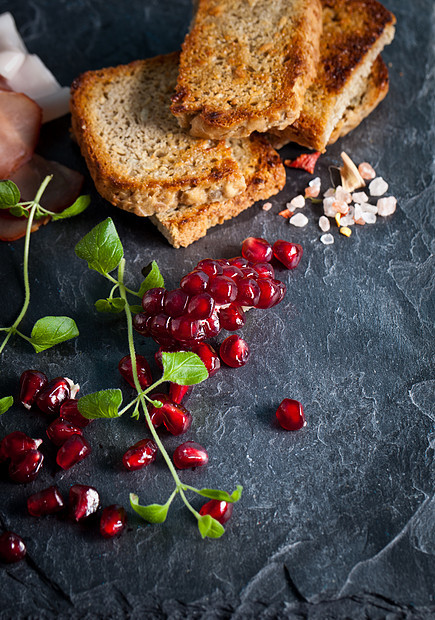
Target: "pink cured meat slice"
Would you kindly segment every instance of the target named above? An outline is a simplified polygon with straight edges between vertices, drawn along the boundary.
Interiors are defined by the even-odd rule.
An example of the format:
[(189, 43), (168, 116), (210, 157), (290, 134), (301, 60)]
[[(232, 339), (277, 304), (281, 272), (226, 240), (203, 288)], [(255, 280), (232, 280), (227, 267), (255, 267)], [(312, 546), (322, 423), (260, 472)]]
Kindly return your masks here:
[(42, 120), (42, 110), (36, 103), (24, 94), (7, 91), (3, 87), (0, 91), (0, 179), (9, 178), (11, 174), (31, 158), (37, 143)]

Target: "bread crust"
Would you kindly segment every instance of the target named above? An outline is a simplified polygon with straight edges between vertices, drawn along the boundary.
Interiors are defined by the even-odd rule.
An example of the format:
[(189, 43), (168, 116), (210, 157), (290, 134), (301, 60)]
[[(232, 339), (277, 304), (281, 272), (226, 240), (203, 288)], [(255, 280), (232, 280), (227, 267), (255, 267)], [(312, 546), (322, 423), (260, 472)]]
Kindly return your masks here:
[[(266, 132), (270, 127), (285, 128), (298, 117), (303, 103), (304, 93), (316, 74), (322, 25), (322, 12), (319, 0), (277, 0), (265, 3), (263, 13), (254, 24), (255, 9), (253, 0), (200, 0), (191, 32), (187, 35), (182, 47), (179, 75), (171, 109), (182, 127), (189, 128), (193, 136), (214, 138), (248, 136), (254, 131)], [(243, 14), (242, 26), (234, 16), (236, 12)]]

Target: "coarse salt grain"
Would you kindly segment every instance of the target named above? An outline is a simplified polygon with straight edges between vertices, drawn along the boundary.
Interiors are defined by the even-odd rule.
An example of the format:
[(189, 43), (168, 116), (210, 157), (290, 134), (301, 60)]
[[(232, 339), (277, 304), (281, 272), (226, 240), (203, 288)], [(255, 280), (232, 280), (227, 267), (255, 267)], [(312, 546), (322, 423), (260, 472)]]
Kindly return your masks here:
[(396, 211), (397, 202), (396, 198), (392, 196), (389, 197), (381, 198), (377, 201), (378, 215), (384, 217), (392, 214)]
[(368, 197), (365, 192), (354, 192), (352, 195), (352, 200), (356, 203), (363, 203), (368, 201)]
[(356, 221), (360, 219), (361, 219), (362, 213), (363, 205), (359, 204), (355, 204), (354, 209), (354, 220)]
[(377, 205), (373, 205), (369, 203), (363, 203), (361, 206), (361, 207), (364, 212), (368, 212), (372, 213), (377, 214), (378, 210), (378, 209)]
[(317, 198), (320, 192), (321, 186), (321, 182), (320, 177), (315, 178), (309, 182), (309, 186), (305, 189), (305, 198)]
[(299, 208), (303, 208), (305, 205), (305, 200), (304, 196), (300, 195), (298, 195), (295, 197), (288, 203), (286, 205), (289, 210), (294, 210)]
[(304, 227), (308, 223), (308, 219), (305, 215), (301, 213), (296, 214), (290, 218), (289, 223), (296, 227)]
[(334, 217), (337, 212), (335, 208), (333, 207), (334, 199), (333, 197), (329, 197), (325, 199), (324, 198), (323, 205), (324, 215), (328, 217)]
[(345, 202), (349, 204), (352, 202), (352, 198), (351, 194), (347, 191), (343, 189), (344, 188), (340, 185), (336, 187), (335, 193), (335, 197), (337, 201)]
[(354, 225), (355, 222), (353, 216), (349, 214), (344, 216), (340, 219), (340, 222), (341, 226), (349, 226)]
[(270, 202), (266, 202), (268, 203), (264, 203), (262, 207), (263, 210), (268, 211), (272, 208), (272, 203)]
[(366, 212), (368, 211), (363, 211), (362, 214), (362, 219), (368, 224), (374, 224), (376, 221), (376, 216), (374, 213)]
[(324, 194), (324, 198), (329, 198), (335, 196), (335, 189), (333, 188), (328, 188), (328, 189)]
[(325, 233), (320, 237), (320, 241), (325, 245), (329, 245), (334, 243), (334, 237), (329, 233)]
[(330, 222), (328, 218), (326, 216), (322, 215), (319, 219), (319, 225), (320, 229), (324, 232), (326, 232), (330, 230)]
[(349, 209), (349, 205), (345, 201), (341, 200), (335, 200), (332, 206), (338, 212), (344, 215), (348, 213)]
[(363, 162), (358, 165), (358, 170), (362, 178), (366, 180), (374, 179), (376, 176), (375, 170), (373, 168), (368, 162)]
[(371, 196), (381, 196), (387, 192), (388, 188), (388, 184), (382, 177), (378, 177), (371, 181), (371, 182), (369, 186), (369, 191)]

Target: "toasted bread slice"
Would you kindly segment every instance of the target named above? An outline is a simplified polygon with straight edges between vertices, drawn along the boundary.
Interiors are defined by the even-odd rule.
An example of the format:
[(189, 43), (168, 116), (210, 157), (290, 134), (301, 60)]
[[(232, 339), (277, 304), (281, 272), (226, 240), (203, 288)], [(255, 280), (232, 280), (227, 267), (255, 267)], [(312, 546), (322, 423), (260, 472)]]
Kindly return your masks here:
[(315, 77), (322, 23), (322, 12), (319, 0), (200, 0), (191, 31), (186, 37), (182, 49), (179, 75), (171, 109), (182, 127), (189, 128), (192, 135), (212, 138), (249, 136), (253, 131), (265, 132), (271, 127), (284, 128), (298, 117), (303, 103), (305, 91)]
[(176, 83), (179, 53), (168, 55), (85, 73), (73, 82), (71, 102), (72, 127), (98, 191), (103, 197), (116, 206), (140, 215), (148, 215), (183, 205), (192, 205), (231, 199), (246, 188), (243, 175), (229, 145), (222, 141), (198, 140), (180, 128), (170, 109), (170, 97)]
[(284, 187), (286, 179), (285, 170), (279, 156), (263, 137), (253, 134), (250, 138), (231, 141), (233, 147), (233, 151), (239, 162), (247, 183), (246, 191), (225, 202), (196, 206), (185, 207), (152, 216), (151, 220), (174, 247), (186, 247), (194, 241), (206, 235), (208, 229), (229, 219), (236, 216), (258, 200), (266, 199), (275, 194)]
[(320, 60), (316, 79), (307, 91), (300, 116), (292, 125), (281, 131), (271, 130), (271, 133), (279, 136), (281, 145), (291, 141), (320, 151), (324, 151), (334, 129), (355, 96), (363, 91), (373, 63), (385, 45), (390, 43), (394, 36), (395, 16), (375, 0), (322, 0), (323, 10), (323, 33), (321, 41)]

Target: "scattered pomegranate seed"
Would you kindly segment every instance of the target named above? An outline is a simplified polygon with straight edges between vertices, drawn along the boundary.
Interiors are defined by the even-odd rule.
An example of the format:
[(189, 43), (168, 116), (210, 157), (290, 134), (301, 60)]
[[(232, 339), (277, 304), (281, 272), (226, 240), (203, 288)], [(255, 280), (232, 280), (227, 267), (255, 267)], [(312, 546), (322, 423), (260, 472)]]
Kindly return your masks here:
[(60, 407), (63, 402), (71, 398), (71, 381), (63, 377), (57, 377), (49, 382), (38, 394), (35, 401), (38, 408), (45, 413), (51, 415), (55, 415), (59, 414)]
[(299, 401), (291, 399), (284, 399), (279, 406), (276, 412), (276, 416), (279, 423), (284, 429), (294, 431), (299, 429), (306, 425), (304, 413), (302, 404)]
[(190, 386), (179, 385), (171, 382), (169, 388), (169, 399), (176, 403), (180, 404), (189, 392), (190, 392), (191, 388)]
[(163, 299), (166, 292), (164, 288), (153, 288), (146, 291), (142, 299), (142, 306), (145, 313), (149, 315), (155, 315), (163, 311)]
[(96, 489), (92, 487), (84, 485), (77, 485), (70, 487), (69, 496), (70, 516), (77, 522), (86, 518), (97, 511), (99, 504), (99, 495)]
[(235, 304), (231, 304), (228, 306), (220, 308), (219, 312), (219, 316), (220, 324), (221, 328), (230, 331), (234, 331), (238, 329), (243, 327), (245, 323), (245, 315), (243, 309)]
[(62, 403), (59, 414), (61, 418), (68, 421), (72, 424), (81, 428), (85, 428), (92, 421), (83, 416), (78, 409), (77, 400), (73, 399), (68, 399)]
[(312, 174), (314, 173), (316, 163), (321, 153), (319, 152), (315, 152), (313, 153), (302, 154), (294, 160), (284, 160), (284, 164), (286, 167), (293, 168), (302, 169)]
[(39, 392), (48, 384), (48, 380), (45, 374), (36, 370), (25, 370), (20, 377), (20, 401), (28, 410), (33, 405)]
[[(141, 388), (144, 390), (152, 384), (152, 376), (150, 367), (146, 358), (140, 355), (136, 355), (136, 366), (139, 383)], [(129, 354), (121, 359), (118, 365), (118, 369), (123, 378), (128, 382), (130, 386), (135, 387), (132, 368), (132, 361)]]
[[(163, 424), (163, 407), (158, 408), (148, 403), (148, 409), (152, 424), (156, 428)], [(154, 393), (150, 395), (151, 399), (162, 402), (163, 404), (169, 400), (168, 394), (158, 393)]]
[(302, 257), (303, 251), (303, 247), (299, 244), (291, 243), (284, 240), (277, 240), (273, 246), (273, 253), (276, 258), (288, 269), (293, 269), (297, 267)]
[(178, 469), (187, 469), (207, 465), (209, 458), (207, 452), (202, 446), (192, 441), (188, 441), (178, 446), (174, 452), (173, 457), (173, 462)]
[(9, 473), (9, 477), (13, 482), (20, 483), (27, 483), (32, 481), (36, 478), (43, 463), (44, 457), (38, 450), (33, 449), (23, 453), (10, 463), (8, 473)]
[(0, 536), (0, 560), (6, 563), (14, 563), (23, 559), (26, 554), (26, 546), (22, 538), (13, 532), (7, 531)]
[(65, 471), (88, 456), (91, 452), (91, 447), (84, 437), (80, 435), (71, 435), (60, 448), (57, 454), (56, 459), (57, 464)]
[(240, 367), (246, 364), (250, 355), (250, 348), (246, 341), (236, 335), (231, 335), (222, 342), (219, 353), (222, 361), (229, 366), (235, 368)]
[(223, 525), (229, 520), (233, 512), (233, 504), (229, 502), (212, 499), (208, 502), (204, 504), (201, 508), (199, 512), (201, 516), (209, 515)]
[(254, 263), (258, 263), (269, 262), (272, 258), (272, 247), (265, 239), (261, 238), (248, 237), (243, 241), (242, 248), (242, 256), (248, 260)]
[(195, 295), (200, 293), (205, 292), (209, 278), (209, 277), (204, 271), (198, 270), (194, 270), (183, 277), (180, 283), (181, 288), (189, 295)]
[(51, 486), (30, 496), (27, 501), (27, 506), (29, 514), (33, 516), (38, 517), (53, 514), (60, 511), (64, 506), (64, 501), (57, 487), (55, 486)]
[(208, 293), (201, 293), (191, 297), (187, 307), (187, 313), (191, 319), (201, 320), (209, 318), (212, 314), (215, 308), (215, 301), (212, 296)]
[(235, 300), (237, 296), (237, 286), (233, 279), (223, 275), (211, 277), (207, 287), (208, 292), (218, 304), (226, 304)]
[(100, 521), (100, 532), (103, 537), (108, 538), (119, 536), (125, 528), (127, 520), (125, 509), (121, 506), (116, 504), (107, 507), (103, 510)]
[(198, 355), (205, 365), (210, 377), (214, 375), (220, 367), (220, 361), (219, 357), (213, 347), (207, 343), (202, 342), (195, 345), (191, 348), (192, 352)]
[(14, 431), (3, 438), (0, 445), (0, 461), (3, 461), (9, 458), (15, 460), (23, 454), (31, 450), (37, 450), (43, 440), (39, 439), (33, 439), (29, 437), (24, 433), (19, 431)]
[(141, 469), (150, 464), (156, 459), (158, 448), (157, 444), (151, 439), (143, 439), (136, 443), (125, 452), (123, 456), (123, 466), (129, 471), (135, 471)]
[(192, 416), (188, 410), (180, 404), (174, 403), (168, 399), (161, 408), (164, 425), (169, 432), (174, 435), (180, 435), (186, 432), (190, 428), (192, 421)]
[(64, 444), (68, 438), (74, 435), (82, 435), (82, 429), (79, 427), (74, 425), (70, 422), (59, 417), (54, 420), (48, 427), (46, 431), (48, 437), (56, 446), (60, 446)]

